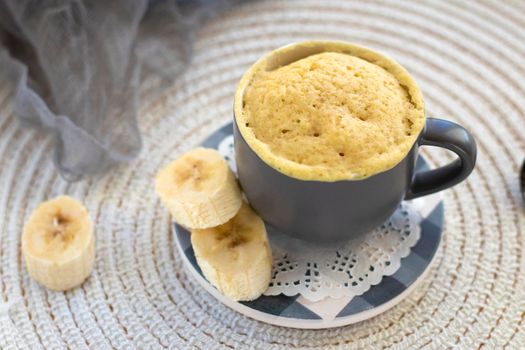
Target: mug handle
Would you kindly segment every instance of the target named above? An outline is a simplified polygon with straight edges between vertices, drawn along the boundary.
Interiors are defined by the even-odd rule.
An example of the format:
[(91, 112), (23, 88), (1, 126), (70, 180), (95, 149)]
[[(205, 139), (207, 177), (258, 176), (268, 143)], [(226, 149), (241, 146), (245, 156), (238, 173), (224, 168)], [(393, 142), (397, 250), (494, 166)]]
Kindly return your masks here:
[(477, 152), (476, 143), (473, 137), (466, 129), (459, 125), (450, 121), (433, 118), (427, 118), (425, 127), (419, 140), (419, 145), (426, 145), (442, 147), (454, 152), (458, 155), (458, 159), (442, 167), (436, 169), (419, 172), (415, 174), (410, 187), (405, 196), (405, 199), (412, 199), (440, 191), (453, 186), (464, 180), (472, 171), (475, 165)]

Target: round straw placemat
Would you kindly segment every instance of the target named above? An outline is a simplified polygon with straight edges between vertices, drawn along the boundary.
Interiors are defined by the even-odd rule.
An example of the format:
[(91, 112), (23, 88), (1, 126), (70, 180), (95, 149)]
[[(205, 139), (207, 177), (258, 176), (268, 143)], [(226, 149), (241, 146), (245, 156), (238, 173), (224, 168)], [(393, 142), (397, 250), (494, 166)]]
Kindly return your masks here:
[[(525, 3), (513, 2), (461, 2), (425, 1), (411, 2), (311, 1), (250, 2), (214, 19), (199, 33), (193, 63), (174, 87), (142, 108), (139, 122), (143, 137), (143, 149), (138, 159), (105, 175), (69, 185), (58, 176), (52, 162), (52, 138), (19, 126), (11, 112), (10, 91), (0, 88), (0, 348), (140, 349), (181, 348), (210, 349), (319, 349), (342, 348), (404, 349), (408, 348), (519, 349), (525, 344), (525, 262), (524, 255), (525, 209), (519, 193), (518, 167), (525, 154)], [(445, 228), (443, 242), (435, 265), (425, 282), (396, 307), (370, 320), (347, 327), (328, 330), (297, 330), (271, 326), (246, 318), (217, 302), (186, 273), (172, 239), (171, 219), (155, 195), (152, 178), (160, 166), (199, 143), (211, 131), (231, 119), (232, 97), (237, 82), (244, 70), (262, 54), (283, 44), (306, 39), (335, 39), (355, 42), (386, 52), (407, 68), (421, 85), (426, 99), (428, 115), (451, 119), (469, 128), (478, 140), (478, 167), (466, 182), (444, 192)], [(23, 224), (38, 203), (64, 192), (85, 202), (96, 224), (97, 258), (93, 276), (81, 287), (66, 293), (49, 292), (30, 279), (20, 256), (20, 236)], [(428, 150), (424, 154), (433, 165), (443, 164), (452, 158), (447, 152)], [(155, 81), (144, 83), (143, 97), (148, 97)]]

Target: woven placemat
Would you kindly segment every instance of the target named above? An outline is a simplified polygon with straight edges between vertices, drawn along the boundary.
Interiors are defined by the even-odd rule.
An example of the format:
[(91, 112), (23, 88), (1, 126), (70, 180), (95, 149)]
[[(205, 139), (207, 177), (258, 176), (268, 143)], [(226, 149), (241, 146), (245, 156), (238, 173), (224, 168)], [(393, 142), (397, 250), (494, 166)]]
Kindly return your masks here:
[[(405, 348), (519, 349), (525, 345), (525, 262), (524, 255), (525, 209), (519, 197), (518, 166), (525, 154), (525, 4), (516, 2), (458, 2), (426, 1), (410, 2), (310, 1), (251, 2), (215, 19), (206, 26), (198, 38), (193, 65), (173, 89), (143, 108), (139, 121), (145, 147), (137, 161), (115, 169), (103, 177), (72, 184), (63, 181), (52, 166), (52, 140), (42, 134), (20, 128), (11, 113), (9, 90), (0, 91), (0, 348), (143, 349), (149, 348), (242, 349), (253, 347), (262, 349)], [(348, 40), (389, 53), (410, 71), (423, 88), (429, 115), (452, 119), (471, 129), (479, 145), (478, 166), (468, 181), (444, 193), (446, 225), (443, 244), (429, 277), (410, 297), (386, 313), (362, 323), (337, 329), (316, 331), (294, 330), (267, 325), (244, 317), (217, 302), (186, 273), (172, 241), (170, 217), (154, 193), (152, 178), (159, 167), (185, 150), (191, 149), (211, 131), (230, 120), (234, 88), (243, 71), (260, 55), (283, 44), (310, 38)], [(28, 278), (20, 253), (20, 231), (32, 209), (41, 201), (65, 192), (85, 202), (96, 223), (97, 259), (93, 275), (82, 287), (66, 293), (49, 292)], [(435, 165), (449, 161), (450, 154), (432, 150), (425, 155)]]

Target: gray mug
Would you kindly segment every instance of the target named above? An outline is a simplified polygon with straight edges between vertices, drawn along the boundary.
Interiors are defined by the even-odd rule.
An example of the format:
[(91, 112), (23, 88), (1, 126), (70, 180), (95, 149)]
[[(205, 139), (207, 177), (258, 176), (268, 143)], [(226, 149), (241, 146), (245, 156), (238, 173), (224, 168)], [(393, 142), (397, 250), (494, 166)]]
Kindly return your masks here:
[[(426, 117), (426, 123), (410, 150), (402, 160), (392, 168), (363, 179), (328, 182), (303, 180), (289, 176), (277, 170), (262, 159), (247, 142), (240, 129), (236, 116), (242, 111), (243, 101), (243, 92), (250, 78), (250, 69), (242, 79), (236, 94), (234, 109), (234, 144), (239, 180), (249, 202), (264, 220), (282, 232), (304, 240), (324, 242), (355, 238), (381, 225), (392, 215), (403, 199), (411, 199), (430, 194), (454, 186), (466, 178), (474, 169), (476, 158), (476, 144), (471, 134), (461, 126), (450, 121)], [(412, 79), (404, 69), (388, 57), (363, 47), (341, 42), (316, 42), (294, 44), (274, 51), (257, 62), (253, 67), (264, 62), (270, 69), (290, 63), (298, 59), (317, 53), (328, 51), (346, 52), (364, 58), (379, 57), (393, 64), (406, 79)], [(442, 147), (454, 152), (459, 158), (444, 167), (415, 173), (415, 167), (419, 145), (426, 145)]]

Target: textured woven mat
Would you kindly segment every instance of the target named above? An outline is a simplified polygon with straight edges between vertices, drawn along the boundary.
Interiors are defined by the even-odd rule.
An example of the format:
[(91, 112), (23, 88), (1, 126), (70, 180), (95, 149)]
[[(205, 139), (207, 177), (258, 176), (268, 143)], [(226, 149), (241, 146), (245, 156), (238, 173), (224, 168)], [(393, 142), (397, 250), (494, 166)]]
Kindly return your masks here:
[[(455, 345), (467, 349), (519, 349), (525, 345), (525, 262), (524, 255), (525, 209), (519, 198), (517, 175), (519, 163), (525, 155), (525, 4), (506, 2), (433, 2), (282, 1), (248, 4), (212, 21), (200, 34), (193, 66), (174, 89), (141, 110), (140, 126), (144, 136), (144, 148), (139, 159), (100, 178), (68, 185), (58, 177), (51, 161), (51, 140), (38, 133), (21, 129), (11, 115), (8, 91), (0, 92), (0, 230), (0, 348), (127, 348), (252, 348), (271, 349), (316, 348), (447, 348)], [(172, 240), (170, 218), (154, 194), (152, 178), (159, 166), (191, 147), (231, 117), (233, 88), (244, 70), (263, 53), (286, 43), (311, 38), (338, 39), (358, 42), (389, 53), (412, 72), (424, 91), (429, 116), (452, 118), (472, 130), (479, 143), (478, 167), (467, 182), (445, 192), (446, 230), (436, 265), (425, 282), (407, 299), (383, 315), (357, 325), (325, 331), (303, 331), (270, 326), (245, 318), (215, 301), (186, 274)], [(28, 278), (19, 250), (21, 227), (37, 203), (63, 192), (85, 201), (96, 222), (97, 258), (94, 274), (82, 287), (67, 293), (48, 292)], [(432, 150), (425, 154), (434, 165), (450, 160), (449, 154)]]

